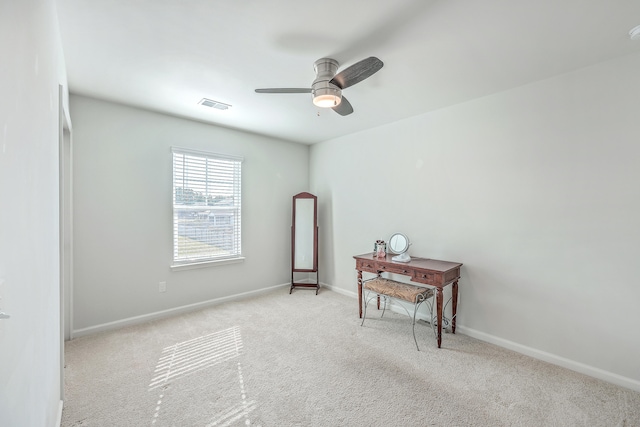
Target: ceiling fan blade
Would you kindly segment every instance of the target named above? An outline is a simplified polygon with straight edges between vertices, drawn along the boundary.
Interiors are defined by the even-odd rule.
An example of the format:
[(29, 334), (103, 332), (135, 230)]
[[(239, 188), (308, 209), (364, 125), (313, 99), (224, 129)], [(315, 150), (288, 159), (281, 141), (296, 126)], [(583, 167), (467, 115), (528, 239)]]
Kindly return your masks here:
[(331, 83), (343, 89), (356, 84), (369, 77), (381, 69), (384, 65), (382, 61), (375, 57), (370, 57), (354, 64), (335, 75), (330, 82)]
[(256, 94), (257, 93), (270, 93), (274, 94), (283, 93), (311, 93), (311, 88), (266, 88), (264, 89), (255, 89)]
[(350, 114), (354, 111), (352, 106), (348, 100), (343, 96), (342, 96), (340, 104), (337, 106), (331, 108), (339, 114), (343, 116), (349, 115)]

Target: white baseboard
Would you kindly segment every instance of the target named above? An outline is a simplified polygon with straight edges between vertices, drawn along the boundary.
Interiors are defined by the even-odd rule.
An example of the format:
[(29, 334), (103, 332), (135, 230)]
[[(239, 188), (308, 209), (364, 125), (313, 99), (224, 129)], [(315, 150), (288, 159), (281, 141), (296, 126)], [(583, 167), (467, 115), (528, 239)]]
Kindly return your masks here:
[(59, 403), (57, 418), (57, 422), (56, 426), (59, 427), (63, 426), (62, 425), (62, 421), (63, 405), (63, 400), (60, 400)]
[[(640, 391), (640, 381), (629, 378), (585, 364), (523, 345), (504, 339), (458, 324), (456, 326), (456, 331), (469, 336), (531, 357), (540, 360), (559, 366), (617, 385), (636, 391)], [(338, 293), (358, 299), (357, 293), (323, 283), (322, 286)], [(397, 313), (406, 315), (408, 314), (393, 301), (387, 308)], [(428, 321), (428, 316), (418, 311), (416, 318)]]
[(133, 317), (80, 329), (74, 330), (72, 334), (73, 338), (76, 338), (104, 331), (116, 329), (127, 326), (143, 323), (154, 320), (165, 318), (219, 304), (230, 301), (242, 299), (270, 292), (276, 289), (291, 286), (287, 283), (257, 290), (214, 299), (174, 308)]
[(321, 282), (320, 281), (321, 288), (326, 288), (337, 293), (350, 297), (357, 299), (358, 296), (356, 291), (350, 291), (337, 287)]
[(457, 330), (464, 334), (483, 341), (488, 342), (507, 349), (556, 365), (614, 384), (640, 392), (640, 381), (629, 378), (585, 364), (533, 348), (529, 347), (507, 340), (461, 325), (457, 325)]

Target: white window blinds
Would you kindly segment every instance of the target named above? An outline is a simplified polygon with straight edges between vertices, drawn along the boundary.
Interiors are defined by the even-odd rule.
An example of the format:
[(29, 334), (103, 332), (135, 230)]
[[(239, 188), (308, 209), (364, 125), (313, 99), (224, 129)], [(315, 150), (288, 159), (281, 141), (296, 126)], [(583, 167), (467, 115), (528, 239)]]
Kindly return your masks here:
[(174, 243), (173, 258), (174, 264), (184, 264), (236, 258), (241, 257), (241, 158), (173, 148), (173, 237)]

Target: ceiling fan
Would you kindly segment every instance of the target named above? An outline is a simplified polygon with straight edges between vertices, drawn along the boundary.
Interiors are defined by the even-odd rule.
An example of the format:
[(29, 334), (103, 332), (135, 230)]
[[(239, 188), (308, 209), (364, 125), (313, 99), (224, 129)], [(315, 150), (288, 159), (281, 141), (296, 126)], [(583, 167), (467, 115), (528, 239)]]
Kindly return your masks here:
[(336, 74), (339, 64), (336, 60), (329, 58), (322, 58), (314, 62), (314, 69), (316, 73), (316, 78), (313, 82), (310, 88), (274, 88), (256, 89), (255, 92), (260, 93), (282, 94), (283, 93), (312, 93), (314, 105), (323, 108), (331, 108), (339, 114), (345, 116), (353, 112), (353, 108), (349, 102), (342, 94), (342, 90), (354, 85), (364, 80), (379, 71), (384, 65), (382, 61), (375, 57), (369, 57), (354, 64)]

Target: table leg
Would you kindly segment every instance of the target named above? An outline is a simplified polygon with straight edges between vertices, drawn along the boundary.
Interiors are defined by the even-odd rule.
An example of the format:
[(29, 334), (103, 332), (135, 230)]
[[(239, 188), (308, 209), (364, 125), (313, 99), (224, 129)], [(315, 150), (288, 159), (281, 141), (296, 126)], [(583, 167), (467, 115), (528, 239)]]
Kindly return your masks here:
[(442, 334), (442, 329), (443, 307), (443, 289), (439, 286), (436, 291), (437, 316), (437, 340), (438, 348), (442, 347), (441, 346)]
[(357, 270), (357, 279), (358, 291), (359, 311), (359, 318), (362, 318), (362, 272), (361, 270)]
[[(378, 295), (377, 298), (377, 309), (380, 310), (380, 295)], [(378, 279), (379, 278), (381, 278), (381, 274), (379, 271), (377, 274)]]
[(456, 319), (458, 296), (458, 282), (457, 280), (453, 282), (452, 287), (452, 333), (454, 333), (455, 335), (456, 325)]

